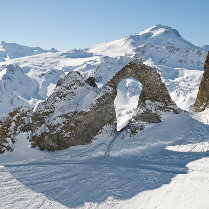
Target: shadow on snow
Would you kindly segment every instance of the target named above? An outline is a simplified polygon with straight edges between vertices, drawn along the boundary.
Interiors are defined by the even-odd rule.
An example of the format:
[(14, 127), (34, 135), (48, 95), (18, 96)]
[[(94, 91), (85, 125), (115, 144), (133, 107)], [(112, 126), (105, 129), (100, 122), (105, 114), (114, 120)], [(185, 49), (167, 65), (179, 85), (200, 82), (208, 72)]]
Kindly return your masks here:
[[(144, 152), (143, 155), (122, 157), (114, 157), (106, 155), (85, 160), (67, 160), (43, 162), (38, 162), (14, 165), (14, 164), (6, 165), (7, 169), (16, 179), (29, 188), (39, 193), (43, 193), (47, 197), (56, 201), (68, 207), (78, 207), (83, 205), (87, 202), (101, 203), (105, 201), (108, 197), (112, 197), (116, 199), (123, 200), (129, 199), (143, 191), (156, 189), (165, 184), (169, 184), (174, 177), (179, 174), (184, 174), (188, 173), (188, 169), (187, 164), (204, 157), (209, 157), (209, 152), (177, 152), (168, 150), (163, 147), (158, 148), (148, 152), (149, 153)], [(205, 141), (209, 134), (209, 130), (208, 126), (202, 124), (192, 119), (192, 123), (196, 125), (190, 128), (199, 127), (199, 129), (190, 133), (193, 138), (196, 133), (202, 134), (203, 129)], [(186, 144), (184, 139), (181, 138), (181, 140), (175, 141), (172, 145)], [(196, 138), (197, 139), (201, 135), (197, 135)]]

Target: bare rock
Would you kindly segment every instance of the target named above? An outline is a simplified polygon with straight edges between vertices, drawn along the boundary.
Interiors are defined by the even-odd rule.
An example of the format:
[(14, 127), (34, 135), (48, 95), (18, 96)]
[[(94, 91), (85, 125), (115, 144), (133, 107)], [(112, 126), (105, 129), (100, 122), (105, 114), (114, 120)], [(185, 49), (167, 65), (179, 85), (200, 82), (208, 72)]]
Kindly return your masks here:
[[(38, 106), (37, 110), (32, 117), (33, 125), (34, 126), (31, 141), (33, 147), (37, 147), (40, 149), (46, 149), (52, 151), (66, 148), (72, 146), (91, 143), (93, 139), (101, 130), (106, 125), (114, 125), (116, 133), (116, 116), (114, 104), (114, 100), (117, 94), (117, 86), (120, 81), (125, 78), (134, 77), (142, 83), (143, 87), (139, 100), (137, 113), (133, 118), (131, 127), (136, 133), (136, 126), (133, 125), (134, 121), (140, 120), (149, 123), (157, 123), (161, 121), (159, 111), (170, 111), (178, 114), (180, 111), (173, 102), (164, 83), (162, 83), (160, 76), (155, 68), (150, 67), (136, 62), (131, 62), (119, 72), (100, 90), (97, 89), (92, 78), (86, 81), (82, 80), (81, 75), (72, 76), (70, 72), (68, 76), (72, 78), (69, 82), (63, 82), (60, 86), (51, 96), (48, 100)], [(96, 97), (91, 102), (92, 104), (86, 109), (80, 109), (80, 111), (76, 111), (74, 110), (64, 114), (57, 114), (57, 117), (54, 117), (55, 108), (60, 101), (71, 100), (73, 96), (80, 97), (79, 94), (85, 89), (89, 89), (91, 93), (96, 91), (97, 93)], [(59, 117), (62, 123), (52, 123)], [(143, 129), (143, 127), (139, 125), (139, 131)], [(82, 90), (78, 91), (76, 90), (80, 87)], [(71, 91), (73, 87), (74, 91)], [(70, 96), (70, 91), (72, 95)]]
[(205, 63), (204, 67), (204, 71), (202, 79), (200, 85), (198, 93), (194, 106), (194, 111), (199, 112), (203, 111), (207, 108), (209, 107), (209, 52), (208, 52)]

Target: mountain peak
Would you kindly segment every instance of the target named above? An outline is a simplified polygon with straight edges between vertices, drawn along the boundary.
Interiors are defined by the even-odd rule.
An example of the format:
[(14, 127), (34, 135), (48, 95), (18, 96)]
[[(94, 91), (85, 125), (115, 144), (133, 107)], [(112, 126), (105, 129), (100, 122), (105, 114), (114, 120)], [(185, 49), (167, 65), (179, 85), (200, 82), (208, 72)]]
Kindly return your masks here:
[(122, 56), (126, 54), (133, 54), (135, 49), (142, 46), (147, 45), (154, 45), (158, 47), (162, 47), (169, 46), (186, 50), (192, 50), (201, 49), (190, 42), (186, 40), (180, 35), (179, 31), (168, 26), (160, 25), (162, 24), (158, 24), (133, 35), (131, 35), (127, 37), (117, 40), (104, 43), (100, 44), (98, 44), (90, 48), (90, 52), (92, 52), (96, 54), (100, 54), (114, 57), (117, 56)]
[(171, 27), (160, 24), (156, 24), (158, 25), (155, 25), (138, 33), (138, 35), (141, 35), (149, 33), (153, 35), (154, 36), (158, 36), (162, 34), (170, 34), (172, 33), (176, 35), (181, 37), (178, 30), (171, 28)]

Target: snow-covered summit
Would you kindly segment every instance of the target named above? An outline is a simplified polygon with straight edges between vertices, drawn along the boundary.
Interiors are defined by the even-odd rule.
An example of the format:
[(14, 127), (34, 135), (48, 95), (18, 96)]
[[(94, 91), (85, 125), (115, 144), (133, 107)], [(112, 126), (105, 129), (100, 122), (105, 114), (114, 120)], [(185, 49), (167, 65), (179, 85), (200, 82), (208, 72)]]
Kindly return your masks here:
[(165, 45), (169, 46), (173, 46), (177, 48), (190, 49), (198, 49), (198, 47), (194, 45), (190, 42), (186, 40), (180, 35), (179, 31), (168, 26), (164, 26), (164, 25), (159, 24), (144, 30), (136, 35), (142, 43), (140, 45), (144, 44), (161, 45), (165, 46)]
[(180, 36), (180, 35), (179, 31), (168, 26), (162, 25), (163, 24), (159, 24), (155, 25), (151, 27), (139, 32), (138, 35), (141, 35), (149, 33), (154, 33), (152, 34), (156, 36), (161, 34), (165, 32), (168, 33), (174, 33), (178, 36)]
[(30, 47), (22, 45), (15, 43), (8, 43), (4, 41), (1, 41), (0, 44), (0, 61), (4, 61), (10, 59), (18, 58), (21, 57), (30, 56), (43, 53), (50, 52), (56, 52), (58, 51), (53, 48), (50, 50), (46, 50), (39, 47)]
[(159, 24), (144, 30), (134, 35), (131, 35), (127, 37), (117, 40), (104, 43), (100, 44), (98, 44), (90, 48), (90, 52), (101, 54), (109, 56), (122, 56), (126, 54), (132, 54), (134, 50), (138, 47), (145, 45), (169, 46), (172, 46), (176, 48), (179, 48), (187, 50), (190, 50), (201, 49), (190, 42), (186, 40), (180, 35), (179, 31), (168, 26), (164, 26), (164, 25)]

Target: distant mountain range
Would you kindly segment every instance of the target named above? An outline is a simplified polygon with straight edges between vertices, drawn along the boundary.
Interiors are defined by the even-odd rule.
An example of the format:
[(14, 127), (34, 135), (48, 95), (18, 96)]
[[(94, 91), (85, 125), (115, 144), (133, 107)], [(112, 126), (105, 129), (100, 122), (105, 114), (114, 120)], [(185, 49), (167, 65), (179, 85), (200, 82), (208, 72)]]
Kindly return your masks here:
[(50, 50), (46, 50), (39, 47), (30, 47), (22, 45), (15, 43), (6, 43), (5, 41), (1, 41), (0, 44), (0, 60), (1, 62), (4, 61), (11, 59), (28, 56), (30, 56), (43, 53), (50, 52), (57, 52), (59, 51), (53, 48)]

